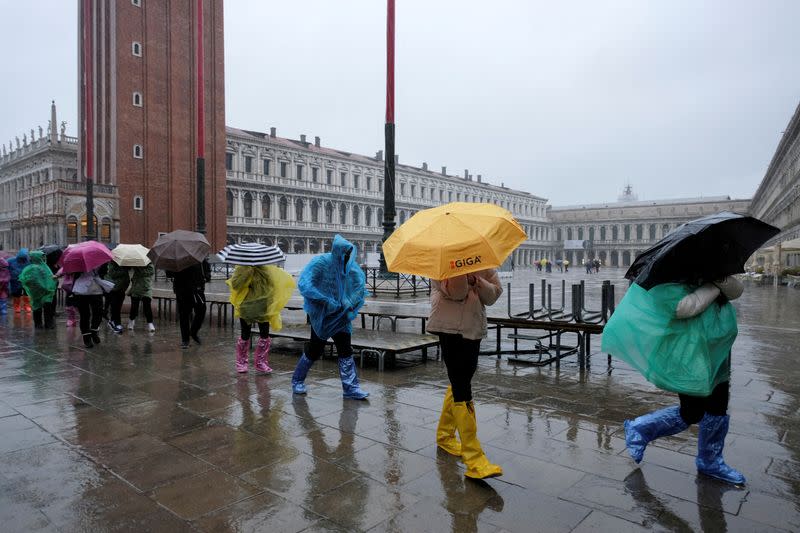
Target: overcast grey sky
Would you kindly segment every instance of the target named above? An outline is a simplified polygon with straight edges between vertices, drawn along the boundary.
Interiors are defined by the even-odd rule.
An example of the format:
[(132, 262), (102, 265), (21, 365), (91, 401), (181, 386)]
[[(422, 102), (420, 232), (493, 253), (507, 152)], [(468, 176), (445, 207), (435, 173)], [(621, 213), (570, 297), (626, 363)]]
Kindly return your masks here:
[[(631, 183), (641, 200), (728, 194), (739, 198), (750, 197), (760, 182), (782, 132), (800, 100), (800, 40), (797, 36), (800, 2), (792, 0), (547, 1), (539, 0), (397, 0), (396, 104), (397, 150), (402, 162), (437, 169), (444, 164), (452, 174), (471, 173), (548, 198), (553, 205), (614, 201), (626, 183)], [(385, 60), (385, 0), (225, 0), (227, 125), (264, 131), (273, 125), (281, 136), (320, 135), (324, 145), (370, 155), (383, 147)], [(0, 143), (48, 122), (50, 99), (55, 99), (70, 134), (76, 134), (76, 0), (0, 0), (0, 71), (3, 87), (0, 103)]]

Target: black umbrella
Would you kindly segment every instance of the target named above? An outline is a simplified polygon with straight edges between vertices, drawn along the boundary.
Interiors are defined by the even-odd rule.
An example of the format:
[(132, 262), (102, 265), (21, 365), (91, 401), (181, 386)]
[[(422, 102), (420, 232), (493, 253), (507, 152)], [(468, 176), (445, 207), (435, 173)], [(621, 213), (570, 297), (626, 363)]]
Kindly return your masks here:
[(58, 260), (63, 253), (64, 247), (54, 244), (47, 245), (41, 246), (38, 250), (42, 252), (46, 257), (46, 262), (50, 265), (55, 265)]
[(624, 276), (648, 290), (656, 285), (671, 282), (686, 283), (696, 285), (722, 278), (728, 275), (744, 272), (744, 263), (762, 244), (779, 233), (779, 229), (755, 218), (735, 213), (724, 211), (685, 223), (671, 232), (652, 247), (638, 256)]

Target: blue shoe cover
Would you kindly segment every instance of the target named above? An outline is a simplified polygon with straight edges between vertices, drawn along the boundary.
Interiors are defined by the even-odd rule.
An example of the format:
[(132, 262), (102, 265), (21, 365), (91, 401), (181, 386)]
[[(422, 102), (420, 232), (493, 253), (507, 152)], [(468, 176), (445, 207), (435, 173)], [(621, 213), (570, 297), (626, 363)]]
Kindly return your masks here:
[(307, 390), (304, 383), (309, 370), (314, 363), (314, 361), (309, 358), (303, 353), (296, 367), (292, 377), (292, 389), (294, 394), (302, 395), (306, 394)]
[(706, 414), (699, 424), (698, 447), (698, 454), (696, 460), (697, 471), (703, 474), (735, 485), (744, 485), (746, 480), (741, 473), (725, 463), (722, 454), (725, 439), (729, 426), (729, 415), (717, 416)]
[(348, 357), (339, 357), (338, 360), (339, 367), (343, 390), (343, 397), (346, 398), (360, 400), (366, 399), (370, 394), (364, 391), (359, 388), (359, 383), (353, 358), (350, 356)]
[(631, 458), (638, 464), (642, 460), (645, 449), (648, 443), (657, 438), (664, 436), (673, 435), (682, 431), (688, 427), (681, 417), (679, 407), (674, 406), (641, 416), (633, 420), (626, 420), (624, 424), (626, 445)]

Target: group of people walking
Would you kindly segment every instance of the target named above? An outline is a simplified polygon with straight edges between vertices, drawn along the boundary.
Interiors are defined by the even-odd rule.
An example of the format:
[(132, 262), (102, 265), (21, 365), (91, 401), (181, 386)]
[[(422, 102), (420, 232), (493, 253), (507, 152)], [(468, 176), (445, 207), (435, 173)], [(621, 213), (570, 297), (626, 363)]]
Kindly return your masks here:
[[(742, 295), (742, 284), (728, 275), (711, 283), (669, 282), (643, 287), (634, 282), (604, 330), (603, 350), (627, 360), (649, 380), (665, 390), (679, 393), (679, 404), (623, 422), (627, 448), (632, 459), (639, 464), (650, 441), (680, 432), (699, 423), (697, 471), (737, 486), (746, 482), (742, 473), (726, 464), (722, 455), (729, 424), (727, 412), (730, 389), (730, 350), (737, 333), (735, 312), (729, 302)], [(496, 303), (503, 290), (496, 271), (491, 268), (431, 281), (431, 307), (427, 330), (437, 335), (449, 382), (445, 392), (434, 440), (442, 451), (460, 457), (466, 465), (466, 477), (481, 479), (503, 475), (503, 469), (489, 460), (480, 445), (471, 383), (477, 369), (481, 340), (487, 333), (486, 307)], [(109, 329), (121, 334), (121, 309), (126, 295), (132, 296), (128, 329), (134, 329), (141, 304), (149, 331), (154, 331), (151, 306), (153, 266), (125, 267), (114, 264), (64, 276), (43, 252), (22, 250), (11, 261), (0, 259), (0, 314), (7, 311), (6, 298), (12, 295), (15, 313), (26, 313), (29, 305), (37, 327), (53, 327), (54, 296), (59, 278), (67, 297), (67, 317), (73, 317), (69, 309), (77, 307), (85, 347), (99, 343), (98, 329), (107, 308)], [(291, 389), (296, 396), (310, 393), (306, 380), (314, 364), (322, 357), (327, 341), (333, 340), (344, 399), (366, 400), (370, 394), (361, 387), (353, 357), (352, 326), (367, 295), (364, 272), (356, 261), (356, 246), (337, 234), (330, 251), (313, 258), (300, 274), (297, 284), (310, 325), (310, 336), (291, 376)], [(294, 279), (277, 265), (238, 263), (227, 284), (241, 331), (235, 346), (235, 372), (248, 373), (253, 324), (259, 329), (254, 354), (254, 368), (258, 374), (269, 374), (270, 330), (281, 329), (280, 313), (295, 287)], [(200, 345), (198, 333), (205, 315), (205, 283), (210, 280), (210, 266), (205, 259), (179, 271), (166, 272), (173, 283), (180, 323), (182, 347), (188, 347), (190, 338)], [(697, 383), (699, 374), (708, 375), (704, 383)]]

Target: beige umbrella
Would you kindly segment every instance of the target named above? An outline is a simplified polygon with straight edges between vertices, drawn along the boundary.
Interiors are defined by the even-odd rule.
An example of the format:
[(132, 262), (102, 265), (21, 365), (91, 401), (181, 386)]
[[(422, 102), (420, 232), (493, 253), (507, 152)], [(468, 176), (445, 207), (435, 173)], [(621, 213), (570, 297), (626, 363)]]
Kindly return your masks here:
[(149, 249), (139, 244), (118, 244), (112, 251), (113, 261), (120, 266), (125, 267), (143, 267), (148, 265), (152, 262), (148, 256)]

